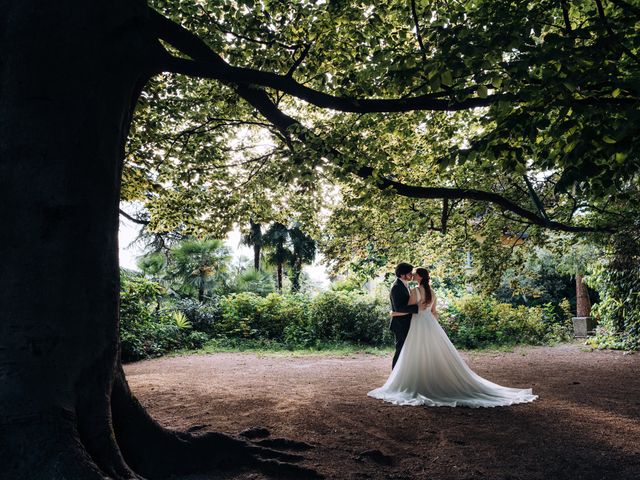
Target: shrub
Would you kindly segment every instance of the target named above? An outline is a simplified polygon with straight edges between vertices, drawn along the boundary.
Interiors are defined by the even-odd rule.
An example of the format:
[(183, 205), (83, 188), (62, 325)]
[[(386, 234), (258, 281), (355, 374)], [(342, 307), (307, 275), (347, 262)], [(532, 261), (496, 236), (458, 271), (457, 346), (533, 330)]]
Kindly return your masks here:
[(601, 295), (600, 300), (593, 308), (592, 313), (599, 321), (599, 326), (596, 330), (596, 337), (588, 340), (591, 345), (598, 348), (608, 348), (630, 350), (640, 350), (640, 241), (631, 232), (617, 236), (614, 240), (611, 250), (594, 270), (588, 281), (596, 287)]
[(201, 302), (193, 298), (185, 298), (175, 301), (174, 308), (184, 314), (191, 324), (195, 331), (203, 332), (210, 335), (215, 332), (215, 326), (221, 319), (221, 310), (219, 298), (217, 296), (213, 296), (205, 302)]
[(514, 306), (510, 304), (500, 303), (491, 298), (477, 295), (469, 295), (453, 301), (441, 312), (440, 321), (453, 343), (460, 347), (471, 348), (477, 348), (500, 344), (539, 344), (544, 342), (548, 328), (543, 321), (543, 308), (537, 307)]
[(259, 306), (259, 311), (258, 322), (256, 327), (260, 333), (260, 337), (280, 340), (284, 338), (286, 329), (288, 325), (292, 325), (303, 324), (309, 315), (309, 310), (310, 302), (307, 296), (301, 295), (281, 295), (273, 293), (267, 296)]
[(389, 307), (383, 305), (372, 297), (338, 291), (328, 291), (317, 296), (312, 302), (310, 323), (315, 332), (316, 338), (323, 341), (360, 343), (370, 345), (381, 345), (389, 342), (390, 338), (389, 327)]
[(237, 337), (271, 339), (279, 340), (284, 338), (286, 327), (290, 324), (304, 324), (304, 317), (308, 316), (309, 304), (307, 297), (300, 295), (284, 295), (273, 293), (263, 297), (253, 293), (245, 292), (224, 297), (221, 302), (221, 313), (222, 319), (215, 333)]
[(161, 355), (169, 351), (184, 348), (201, 348), (208, 338), (208, 334), (192, 330), (193, 323), (189, 317), (181, 311), (177, 311), (167, 307), (162, 300), (162, 296), (165, 292), (162, 286), (141, 276), (123, 275), (121, 279), (120, 310), (120, 329), (122, 361), (132, 361)]
[(257, 324), (258, 306), (262, 301), (262, 297), (256, 294), (248, 292), (243, 292), (222, 297), (220, 302), (221, 318), (220, 322), (215, 327), (215, 333), (221, 335), (235, 337), (254, 338), (258, 338), (258, 330), (253, 327)]

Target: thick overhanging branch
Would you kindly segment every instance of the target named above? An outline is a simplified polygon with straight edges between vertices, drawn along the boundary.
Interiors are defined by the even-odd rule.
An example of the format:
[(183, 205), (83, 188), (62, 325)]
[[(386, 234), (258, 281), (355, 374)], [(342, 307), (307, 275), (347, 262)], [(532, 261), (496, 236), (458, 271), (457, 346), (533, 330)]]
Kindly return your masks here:
[[(412, 186), (383, 177), (377, 175), (374, 169), (368, 166), (356, 168), (351, 168), (347, 164), (346, 168), (354, 174), (367, 181), (373, 180), (374, 185), (381, 190), (390, 189), (399, 195), (411, 198), (432, 199), (466, 199), (491, 203), (501, 208), (512, 212), (528, 220), (532, 223), (549, 229), (570, 232), (608, 232), (613, 229), (607, 227), (599, 228), (568, 225), (545, 218), (520, 206), (507, 198), (496, 193), (473, 189), (438, 187)], [(317, 136), (291, 117), (280, 111), (263, 91), (256, 88), (240, 87), (237, 90), (240, 95), (257, 109), (266, 118), (287, 135), (295, 131), (295, 135), (303, 142), (318, 141)], [(337, 149), (331, 149), (331, 154), (336, 157), (343, 157)]]
[[(221, 56), (214, 52), (198, 37), (180, 25), (152, 10), (150, 14), (152, 27), (159, 38), (165, 41), (181, 52), (190, 57), (190, 59), (181, 58), (166, 54), (163, 67), (167, 71), (198, 77), (214, 79), (226, 82), (251, 84), (275, 89), (294, 96), (322, 108), (355, 113), (392, 112), (403, 112), (417, 110), (448, 111), (456, 111), (488, 106), (499, 100), (513, 101), (515, 96), (503, 94), (492, 95), (485, 98), (473, 97), (458, 101), (443, 98), (441, 93), (394, 99), (363, 99), (348, 97), (340, 97), (317, 91), (299, 83), (289, 75), (283, 75), (229, 65)], [(451, 91), (452, 96), (459, 92)]]
[[(274, 88), (293, 95), (320, 107), (356, 113), (385, 112), (398, 112), (414, 110), (459, 110), (487, 106), (498, 100), (516, 100), (512, 97), (495, 95), (484, 98), (470, 98), (457, 103), (437, 97), (441, 94), (394, 99), (367, 100), (332, 96), (301, 85), (290, 77), (243, 68), (230, 66), (195, 35), (183, 27), (152, 10), (152, 22), (159, 37), (190, 57), (192, 61), (167, 54), (164, 67), (172, 72), (215, 79), (234, 85), (236, 92), (279, 129), (285, 138), (295, 136), (304, 143), (319, 141), (317, 135), (280, 110), (260, 87)], [(494, 192), (473, 189), (438, 187), (429, 187), (409, 185), (377, 175), (373, 168), (346, 165), (347, 170), (364, 180), (371, 181), (380, 190), (391, 190), (401, 196), (424, 199), (464, 199), (491, 203), (506, 211), (512, 212), (534, 224), (554, 230), (579, 233), (594, 232), (613, 232), (612, 227), (588, 227), (568, 225), (541, 216), (520, 206), (507, 198)], [(331, 155), (339, 158), (344, 156), (336, 149), (331, 149)]]
[(321, 108), (353, 113), (405, 112), (418, 110), (441, 111), (457, 111), (489, 106), (499, 100), (510, 101), (516, 100), (513, 95), (502, 94), (492, 95), (485, 98), (473, 97), (458, 101), (454, 101), (430, 94), (406, 98), (390, 99), (361, 99), (349, 97), (339, 97), (314, 90), (299, 83), (291, 77), (247, 68), (231, 66), (227, 64), (221, 65), (208, 61), (189, 60), (176, 57), (168, 57), (166, 63), (166, 69), (173, 72), (197, 77), (214, 79), (234, 83), (246, 83), (275, 89), (296, 97)]
[(505, 210), (512, 212), (536, 225), (555, 230), (580, 233), (595, 232), (610, 232), (612, 228), (606, 227), (598, 228), (567, 225), (556, 221), (548, 220), (522, 207), (505, 197), (496, 193), (474, 189), (439, 187), (428, 187), (408, 185), (382, 177), (377, 177), (374, 170), (370, 167), (362, 167), (354, 173), (364, 179), (374, 178), (375, 185), (382, 190), (389, 189), (400, 195), (411, 198), (434, 199), (465, 199), (491, 203)]

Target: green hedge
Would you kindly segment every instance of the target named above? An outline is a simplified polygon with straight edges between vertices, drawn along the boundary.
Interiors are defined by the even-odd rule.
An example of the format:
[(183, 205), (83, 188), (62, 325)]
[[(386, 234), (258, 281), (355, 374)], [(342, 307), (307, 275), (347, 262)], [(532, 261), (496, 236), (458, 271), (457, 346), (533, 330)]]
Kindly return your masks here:
[[(329, 290), (312, 298), (299, 294), (284, 295), (275, 293), (264, 296), (246, 292), (232, 294), (203, 302), (192, 299), (169, 299), (167, 293), (159, 284), (138, 276), (123, 276), (121, 295), (121, 323), (122, 357), (126, 361), (160, 355), (171, 350), (200, 348), (207, 340), (242, 342), (264, 342), (289, 348), (313, 348), (329, 344), (353, 344), (376, 347), (393, 345), (393, 336), (389, 329), (389, 308), (386, 300), (379, 299), (354, 291)], [(456, 347), (479, 348), (496, 345), (541, 344), (570, 338), (571, 326), (567, 302), (559, 309), (566, 314), (557, 316), (558, 306), (527, 307), (501, 303), (493, 299), (476, 295), (451, 300), (441, 307), (441, 323)]]
[(165, 293), (163, 288), (157, 283), (140, 276), (122, 275), (121, 280), (120, 305), (120, 323), (121, 353), (123, 361), (128, 361), (157, 356), (176, 349), (193, 349), (202, 347), (209, 337), (205, 333), (192, 330), (191, 326), (181, 328), (175, 321), (174, 310), (166, 307), (162, 299)]
[(560, 309), (563, 313), (559, 316), (554, 313), (555, 309), (551, 304), (540, 307), (513, 306), (512, 304), (500, 303), (494, 299), (477, 295), (468, 295), (461, 298), (450, 301), (446, 308), (441, 309), (440, 322), (454, 344), (459, 347), (470, 348), (480, 348), (495, 345), (539, 344), (570, 339), (572, 330), (568, 301), (563, 302)]
[(370, 345), (383, 345), (389, 341), (388, 326), (389, 321), (388, 308), (382, 307), (379, 302), (368, 296), (350, 293), (329, 291), (323, 293), (312, 299), (302, 295), (283, 295), (272, 293), (265, 297), (250, 293), (233, 294), (221, 299), (221, 319), (216, 328), (216, 333), (220, 336), (278, 340), (290, 345), (307, 347), (323, 342), (346, 342)]

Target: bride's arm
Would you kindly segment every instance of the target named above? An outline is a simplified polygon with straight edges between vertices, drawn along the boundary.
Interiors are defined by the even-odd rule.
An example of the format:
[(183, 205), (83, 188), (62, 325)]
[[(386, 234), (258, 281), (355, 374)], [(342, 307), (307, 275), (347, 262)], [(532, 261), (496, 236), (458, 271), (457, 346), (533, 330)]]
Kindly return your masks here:
[[(408, 305), (416, 305), (417, 303), (417, 288), (410, 288), (409, 290), (410, 296), (409, 300), (407, 304)], [(407, 315), (407, 313), (391, 311), (390, 314), (392, 317), (397, 316), (403, 316)]]
[(437, 306), (437, 298), (433, 289), (431, 289), (432, 301), (431, 311), (433, 315), (437, 318), (439, 318), (439, 313), (438, 315), (436, 304)]

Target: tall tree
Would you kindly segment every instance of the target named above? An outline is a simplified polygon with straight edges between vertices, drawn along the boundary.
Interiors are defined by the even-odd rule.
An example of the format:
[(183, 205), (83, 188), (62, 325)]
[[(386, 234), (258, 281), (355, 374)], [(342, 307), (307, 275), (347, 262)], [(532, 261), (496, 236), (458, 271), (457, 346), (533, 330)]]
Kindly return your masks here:
[(283, 267), (292, 260), (293, 254), (289, 246), (289, 232), (286, 226), (278, 222), (274, 222), (268, 228), (263, 237), (264, 245), (270, 250), (267, 257), (270, 263), (276, 266), (277, 272), (277, 279), (276, 286), (279, 292), (282, 292), (283, 280)]
[(185, 290), (196, 288), (198, 300), (202, 302), (207, 294), (215, 287), (224, 285), (228, 264), (231, 258), (229, 250), (221, 240), (215, 239), (185, 239), (170, 250), (169, 263), (169, 274), (178, 280), (178, 288)]
[[(141, 93), (150, 78), (167, 71), (212, 80), (193, 83), (213, 105), (242, 105), (244, 121), (250, 111), (287, 149), (271, 178), (308, 193), (318, 177), (331, 174), (347, 183), (357, 180), (364, 190), (378, 189), (425, 201), (442, 198), (486, 202), (540, 227), (571, 231), (607, 230), (625, 220), (637, 192), (639, 117), (638, 7), (629, 2), (514, 2), (509, 0), (438, 2), (409, 16), (407, 2), (284, 2), (154, 1), (155, 11), (142, 0), (82, 1), (0, 0), (0, 209), (2, 274), (0, 278), (0, 445), (0, 473), (3, 478), (131, 479), (220, 464), (235, 464), (309, 477), (314, 473), (285, 467), (264, 458), (295, 459), (221, 434), (194, 436), (164, 429), (154, 422), (131, 394), (118, 359), (118, 210), (125, 145), (136, 102), (144, 109), (151, 97)], [(197, 207), (207, 203), (218, 208), (215, 222), (226, 228), (235, 218), (242, 186), (223, 187), (235, 178), (233, 168), (214, 182), (197, 182), (218, 163), (207, 164), (204, 147), (193, 169), (173, 179), (164, 206), (187, 205), (170, 218), (177, 223), (197, 219)], [(447, 169), (473, 165), (472, 174), (511, 173), (510, 182), (488, 190), (457, 184), (433, 185), (434, 176), (406, 161), (413, 159), (446, 177)], [(411, 134), (382, 146), (386, 126), (401, 118), (412, 124)], [(454, 135), (467, 118), (476, 129), (463, 141), (432, 125), (454, 125)], [(166, 150), (153, 167), (168, 169), (181, 161)], [(151, 197), (166, 184), (142, 175)], [(183, 85), (165, 82), (167, 92), (188, 91)], [(148, 171), (143, 160), (125, 178)], [(206, 113), (199, 103), (177, 110)], [(332, 109), (332, 117), (316, 116), (317, 109)], [(525, 179), (543, 178), (530, 189)], [(43, 287), (33, 296), (34, 278)], [(304, 124), (291, 115), (300, 110)]]
[(316, 250), (316, 243), (314, 239), (303, 232), (299, 226), (295, 226), (288, 231), (290, 240), (292, 247), (292, 291), (297, 292), (300, 290), (300, 277), (303, 265), (313, 262), (315, 260)]
[(246, 234), (242, 236), (242, 243), (253, 248), (254, 254), (254, 268), (256, 271), (260, 271), (261, 250), (263, 245), (263, 239), (261, 227), (261, 223), (255, 223), (252, 218), (249, 221), (249, 230)]

